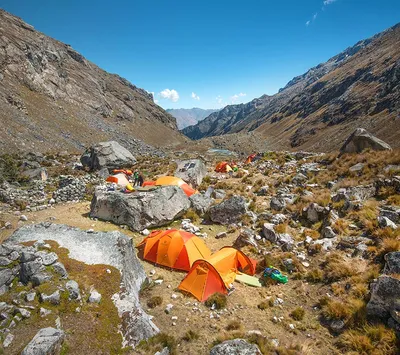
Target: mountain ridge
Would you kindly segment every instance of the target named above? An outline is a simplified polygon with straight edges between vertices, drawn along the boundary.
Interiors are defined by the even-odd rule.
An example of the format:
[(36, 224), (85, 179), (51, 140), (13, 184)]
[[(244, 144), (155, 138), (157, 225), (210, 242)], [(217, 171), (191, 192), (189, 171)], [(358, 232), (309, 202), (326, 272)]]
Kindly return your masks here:
[(183, 108), (177, 109), (166, 109), (166, 113), (167, 112), (176, 118), (178, 129), (182, 130), (184, 128), (188, 126), (196, 124), (200, 120), (205, 118), (212, 113), (220, 110), (218, 109), (203, 109), (195, 107), (188, 109)]

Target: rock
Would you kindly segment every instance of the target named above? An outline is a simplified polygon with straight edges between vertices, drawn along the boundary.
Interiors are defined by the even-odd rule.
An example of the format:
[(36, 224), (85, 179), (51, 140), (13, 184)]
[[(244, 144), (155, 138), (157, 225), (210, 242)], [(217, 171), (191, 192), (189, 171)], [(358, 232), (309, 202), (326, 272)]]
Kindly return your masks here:
[(31, 279), (32, 285), (36, 287), (37, 286), (44, 283), (49, 281), (52, 279), (52, 275), (45, 272), (39, 272), (31, 277)]
[(200, 215), (202, 215), (206, 213), (209, 209), (213, 201), (211, 198), (207, 197), (203, 194), (197, 193), (189, 197), (190, 203), (191, 203), (191, 207)]
[(40, 310), (40, 315), (41, 317), (45, 317), (50, 314), (52, 313), (52, 311), (41, 307)]
[(257, 190), (257, 195), (260, 196), (266, 196), (268, 195), (269, 187), (270, 186), (267, 185), (260, 187), (258, 191)]
[(60, 262), (55, 262), (52, 266), (53, 270), (63, 278), (67, 278), (68, 277), (68, 273), (64, 265)]
[(306, 182), (308, 178), (307, 177), (307, 176), (301, 173), (296, 174), (293, 178), (291, 182), (297, 185), (300, 185)]
[(247, 213), (247, 207), (245, 199), (241, 196), (236, 195), (224, 201), (219, 204), (212, 206), (209, 211), (210, 219), (214, 222), (226, 225), (237, 223), (241, 221), (243, 215)]
[(17, 308), (14, 310), (14, 314), (16, 314), (20, 313), (23, 318), (30, 318), (31, 316), (31, 312), (26, 309), (22, 308)]
[(133, 247), (132, 239), (117, 231), (109, 232), (97, 232), (95, 237), (80, 229), (66, 226), (48, 223), (40, 223), (40, 224), (21, 227), (9, 238), (10, 242), (38, 241), (53, 240), (63, 247), (69, 249), (69, 257), (88, 264), (104, 264), (113, 266), (121, 271), (121, 285), (120, 292), (113, 295), (113, 301), (122, 320), (121, 331), (124, 343), (128, 346), (135, 346), (142, 340), (153, 336), (159, 331), (150, 318), (143, 310), (139, 301), (139, 292), (143, 283), (146, 279), (146, 275)]
[(24, 349), (20, 355), (49, 355), (58, 354), (61, 346), (64, 340), (65, 336), (64, 331), (48, 327), (50, 328), (46, 328), (40, 329), (31, 341)]
[(131, 167), (137, 162), (134, 156), (125, 148), (115, 141), (110, 141), (106, 142), (99, 143), (89, 148), (81, 157), (81, 161), (82, 165), (88, 167), (90, 170), (95, 171), (100, 170), (104, 168), (110, 169), (127, 168)]
[(26, 284), (28, 282), (32, 279), (33, 275), (45, 270), (45, 268), (42, 263), (40, 259), (36, 259), (25, 263), (21, 263), (20, 279), (22, 283)]
[(399, 224), (400, 222), (400, 207), (390, 206), (386, 206), (380, 209), (380, 216), (383, 216), (388, 218), (395, 223)]
[(329, 324), (329, 328), (335, 333), (339, 333), (343, 331), (345, 326), (345, 325), (344, 321), (339, 319), (334, 319), (336, 320), (332, 320)]
[(36, 292), (30, 292), (26, 294), (25, 299), (28, 302), (32, 302), (34, 301), (36, 296)]
[(81, 299), (79, 286), (77, 282), (73, 280), (69, 280), (66, 284), (66, 287), (69, 293), (69, 299), (74, 300), (79, 300)]
[(41, 167), (40, 168), (30, 169), (24, 170), (21, 175), (25, 178), (29, 180), (33, 180), (46, 181), (48, 178), (48, 174), (46, 169)]
[(167, 304), (165, 309), (165, 313), (170, 314), (171, 311), (173, 307), (173, 304)]
[(163, 186), (156, 190), (138, 194), (125, 194), (119, 191), (111, 192), (103, 192), (100, 190), (96, 190), (91, 205), (91, 209), (90, 216), (113, 222), (117, 224), (128, 225), (133, 231), (140, 231), (149, 227), (156, 227), (165, 225), (184, 214), (184, 213), (190, 206), (190, 202), (188, 198), (181, 188), (177, 186)]
[(245, 339), (234, 339), (232, 340), (228, 340), (221, 343), (213, 347), (210, 351), (210, 355), (260, 355), (262, 354), (260, 350), (257, 345), (248, 343)]
[(285, 233), (277, 233), (274, 228), (274, 224), (268, 223), (264, 223), (264, 224), (262, 228), (262, 232), (265, 238), (271, 242), (271, 243), (279, 245), (284, 251), (289, 251), (293, 249), (294, 244), (294, 240), (289, 234)]
[(330, 250), (334, 248), (334, 242), (335, 244), (337, 242), (337, 238), (322, 238), (324, 239), (315, 240), (310, 243), (310, 246), (311, 248), (315, 246), (316, 245), (321, 245), (321, 249), (324, 251), (326, 251)]
[(8, 348), (11, 344), (14, 339), (14, 335), (13, 335), (10, 333), (8, 333), (5, 338), (3, 342), (3, 346), (4, 348)]
[(215, 238), (217, 239), (221, 239), (227, 237), (227, 233), (225, 232), (221, 232), (217, 234)]
[(375, 317), (387, 320), (390, 316), (390, 312), (392, 311), (396, 301), (398, 300), (400, 293), (400, 280), (394, 277), (387, 275), (381, 275), (377, 280), (377, 281), (371, 284), (371, 297), (367, 305), (367, 315), (371, 317)]
[(143, 236), (147, 236), (150, 235), (150, 231), (148, 229), (144, 229), (144, 230), (140, 232)]
[(194, 187), (198, 187), (207, 173), (207, 169), (202, 159), (192, 159), (190, 160), (183, 160), (177, 162), (177, 168), (175, 172), (175, 176), (180, 178)]
[(241, 228), (239, 235), (233, 244), (234, 247), (239, 249), (247, 245), (251, 245), (252, 246), (258, 251), (259, 247), (256, 240), (255, 239), (256, 235), (251, 229), (247, 228), (243, 228), (242, 230)]
[(280, 197), (272, 197), (271, 201), (270, 202), (270, 208), (273, 210), (278, 211), (282, 211), (286, 206), (286, 202), (284, 198)]
[(397, 225), (392, 221), (388, 218), (383, 216), (379, 216), (378, 219), (379, 226), (382, 228), (384, 228), (388, 227), (393, 229), (397, 229)]
[(374, 136), (362, 128), (357, 128), (348, 138), (343, 145), (340, 150), (340, 154), (347, 153), (361, 153), (363, 150), (368, 148), (374, 150), (391, 150), (391, 148), (388, 144)]
[(92, 289), (89, 296), (88, 302), (91, 303), (100, 303), (102, 297), (100, 293), (97, 290), (93, 289)]
[(161, 351), (157, 351), (154, 355), (168, 355), (170, 354), (169, 349), (168, 347), (164, 347)]
[(224, 199), (226, 195), (226, 194), (225, 190), (221, 189), (215, 189), (214, 191), (213, 189), (212, 195), (214, 198), (218, 200), (219, 199)]
[(322, 238), (333, 238), (337, 237), (337, 235), (332, 228), (333, 227), (328, 226), (323, 228), (321, 234)]
[(60, 291), (58, 290), (53, 293), (49, 295), (47, 295), (43, 293), (40, 294), (40, 298), (41, 302), (48, 302), (54, 305), (58, 305), (60, 302)]
[(308, 207), (303, 210), (303, 214), (306, 219), (311, 223), (316, 223), (323, 220), (327, 217), (329, 213), (329, 209), (321, 206), (315, 203), (311, 203)]
[(20, 218), (21, 221), (28, 221), (28, 219), (26, 215), (21, 215)]
[(12, 261), (6, 257), (0, 257), (0, 267), (7, 266), (12, 263)]
[(400, 251), (395, 252), (386, 253), (384, 257), (386, 262), (383, 272), (385, 274), (400, 274)]
[(41, 258), (43, 265), (48, 266), (54, 263), (58, 260), (58, 258), (57, 254), (53, 252), (49, 253), (41, 251), (40, 251), (36, 254)]
[(372, 184), (369, 185), (361, 185), (347, 188), (346, 190), (346, 194), (348, 195), (350, 200), (353, 200), (364, 201), (376, 195), (376, 187)]

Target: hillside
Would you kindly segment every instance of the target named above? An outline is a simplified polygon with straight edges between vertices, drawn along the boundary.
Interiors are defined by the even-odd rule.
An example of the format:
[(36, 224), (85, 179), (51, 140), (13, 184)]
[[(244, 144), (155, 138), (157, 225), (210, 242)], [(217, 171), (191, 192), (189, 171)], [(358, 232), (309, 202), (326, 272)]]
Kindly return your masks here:
[(363, 127), (380, 137), (395, 147), (399, 147), (400, 121), (399, 122), (400, 96), (399, 76), (400, 72), (400, 25), (397, 25), (369, 39), (361, 41), (334, 57), (292, 80), (276, 94), (271, 96), (264, 95), (245, 104), (227, 106), (219, 112), (212, 114), (197, 124), (184, 129), (183, 133), (193, 139), (253, 131), (263, 136), (271, 149), (305, 149), (319, 151), (329, 151), (338, 148), (342, 142), (343, 134), (346, 135), (356, 127)]
[(150, 145), (161, 146), (187, 140), (177, 130), (176, 120), (153, 102), (153, 96), (117, 75), (107, 73), (89, 61), (67, 44), (62, 43), (39, 32), (20, 19), (0, 9), (0, 123), (3, 128), (0, 133), (0, 151), (29, 150), (33, 149), (44, 152), (50, 150), (82, 150), (84, 146), (98, 141), (114, 139), (133, 149), (142, 142), (133, 139), (139, 139)]
[(182, 129), (189, 126), (194, 125), (201, 120), (202, 120), (211, 114), (215, 112), (220, 111), (215, 109), (206, 109), (196, 108), (186, 109), (180, 108), (182, 109), (167, 109), (166, 111), (174, 117), (176, 118), (178, 129)]

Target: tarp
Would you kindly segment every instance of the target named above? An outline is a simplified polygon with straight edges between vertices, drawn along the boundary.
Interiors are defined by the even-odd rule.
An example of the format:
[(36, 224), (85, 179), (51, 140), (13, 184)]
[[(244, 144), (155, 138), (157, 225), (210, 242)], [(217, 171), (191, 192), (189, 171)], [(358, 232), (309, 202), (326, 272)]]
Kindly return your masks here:
[(179, 186), (185, 193), (188, 197), (196, 193), (198, 193), (198, 191), (189, 186), (185, 181), (180, 178), (172, 176), (165, 176), (158, 178), (155, 182), (153, 181), (145, 181), (142, 186), (149, 186), (153, 185), (162, 186)]
[(227, 294), (229, 289), (235, 280), (237, 272), (242, 272), (250, 275), (254, 275), (256, 262), (248, 257), (242, 252), (232, 247), (225, 247), (212, 255), (207, 259), (199, 260), (195, 261), (188, 274), (180, 284), (178, 288), (183, 291), (190, 293), (200, 301), (205, 301), (211, 295), (216, 292)]
[(202, 239), (188, 232), (179, 230), (171, 229), (172, 230), (159, 231), (161, 230), (154, 231), (140, 243), (136, 246), (141, 250), (143, 259), (161, 265), (180, 270), (189, 271), (193, 263), (198, 259), (208, 258), (211, 254), (211, 252)]

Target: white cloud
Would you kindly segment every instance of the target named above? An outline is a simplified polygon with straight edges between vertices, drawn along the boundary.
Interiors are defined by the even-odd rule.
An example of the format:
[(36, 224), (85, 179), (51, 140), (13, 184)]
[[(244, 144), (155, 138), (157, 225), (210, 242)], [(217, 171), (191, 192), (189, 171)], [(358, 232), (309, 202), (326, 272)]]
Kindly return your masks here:
[(326, 6), (331, 4), (337, 1), (338, 0), (324, 0), (323, 4), (326, 5)]
[(219, 94), (216, 98), (216, 101), (220, 104), (224, 103), (223, 102), (223, 99)]
[(306, 26), (309, 26), (310, 22), (310, 20), (306, 22)]
[(191, 97), (195, 100), (200, 100), (200, 97), (198, 95), (193, 92), (192, 91)]
[(313, 21), (317, 18), (318, 14), (319, 13), (315, 13), (313, 16)]
[(236, 94), (230, 97), (231, 103), (234, 104), (242, 97), (245, 97), (246, 95), (246, 93), (238, 93), (240, 94)]
[(167, 99), (173, 102), (177, 102), (179, 99), (179, 95), (177, 91), (173, 89), (171, 90), (169, 89), (165, 89), (159, 93), (159, 96), (164, 99)]

